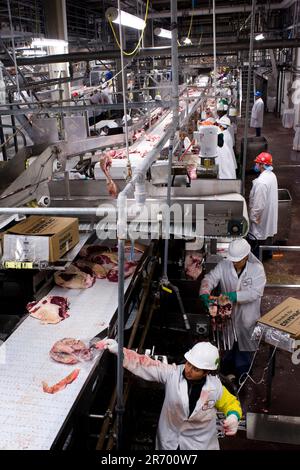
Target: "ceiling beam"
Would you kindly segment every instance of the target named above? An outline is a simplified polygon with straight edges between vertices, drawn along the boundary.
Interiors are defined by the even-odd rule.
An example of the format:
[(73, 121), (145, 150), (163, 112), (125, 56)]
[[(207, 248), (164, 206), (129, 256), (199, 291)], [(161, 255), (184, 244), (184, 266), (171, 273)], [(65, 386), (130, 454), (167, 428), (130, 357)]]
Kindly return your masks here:
[[(251, 12), (251, 5), (246, 5), (240, 4), (242, 5), (220, 7), (216, 7), (216, 14), (244, 13), (248, 13)], [(196, 9), (178, 10), (177, 17), (188, 16), (197, 16), (212, 15), (212, 8), (194, 8)], [(279, 10), (284, 9), (289, 7), (298, 0), (283, 0), (283, 1), (276, 3), (268, 5), (268, 9), (275, 10)], [(153, 19), (164, 18), (170, 18), (170, 11), (165, 10), (161, 12), (149, 13), (148, 17)]]
[[(39, 65), (52, 63), (90, 61), (93, 60), (120, 59), (120, 50), (105, 50), (107, 51), (75, 52), (67, 54), (52, 55), (40, 57), (27, 58), (17, 58), (17, 62), (18, 66), (27, 65)], [(300, 47), (300, 37), (288, 40), (275, 40), (255, 41), (254, 50), (293, 48)], [(213, 45), (212, 42), (209, 44), (204, 44), (200, 46), (184, 46), (178, 47), (178, 52), (179, 56), (187, 56), (196, 55), (201, 56), (202, 53), (209, 54), (213, 54)], [(140, 50), (136, 57), (140, 58), (149, 57), (169, 57), (171, 54), (171, 47), (167, 46), (166, 47), (150, 48), (145, 48)], [(249, 41), (240, 41), (237, 43), (230, 42), (217, 44), (217, 54), (226, 52), (230, 53), (249, 49)], [(11, 64), (3, 54), (0, 58), (5, 66), (10, 66)]]

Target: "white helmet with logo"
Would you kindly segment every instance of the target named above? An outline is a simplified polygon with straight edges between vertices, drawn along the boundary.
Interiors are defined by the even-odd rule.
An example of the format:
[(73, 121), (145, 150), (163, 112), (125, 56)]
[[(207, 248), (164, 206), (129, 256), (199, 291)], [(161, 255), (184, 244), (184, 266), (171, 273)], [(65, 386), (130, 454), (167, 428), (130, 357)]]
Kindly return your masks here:
[(194, 366), (200, 369), (205, 370), (216, 370), (219, 365), (219, 353), (217, 348), (208, 342), (202, 342), (196, 344), (193, 348), (186, 352), (184, 356), (187, 361)]
[(235, 262), (239, 262), (249, 254), (251, 250), (250, 244), (245, 240), (245, 239), (241, 238), (240, 239), (236, 239), (231, 242), (229, 246), (228, 251), (227, 259), (230, 261)]

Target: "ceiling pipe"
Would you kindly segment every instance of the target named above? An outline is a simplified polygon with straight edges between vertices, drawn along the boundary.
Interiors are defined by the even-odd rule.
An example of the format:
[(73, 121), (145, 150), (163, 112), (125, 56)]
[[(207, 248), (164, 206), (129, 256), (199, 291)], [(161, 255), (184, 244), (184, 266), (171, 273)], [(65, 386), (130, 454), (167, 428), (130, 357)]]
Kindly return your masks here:
[[(18, 66), (29, 65), (47, 64), (52, 63), (89, 61), (93, 60), (116, 59), (120, 57), (120, 50), (107, 50), (105, 51), (78, 52), (40, 57), (26, 58), (18, 58), (17, 61)], [(254, 50), (291, 48), (300, 47), (300, 38), (295, 38), (290, 40), (268, 40), (260, 42), (256, 42), (254, 45)], [(178, 54), (181, 56), (185, 56), (207, 54), (213, 54), (213, 43), (209, 44), (204, 44), (200, 47), (196, 45), (194, 46), (184, 46), (178, 47)], [(151, 57), (171, 57), (171, 47), (167, 46), (166, 47), (152, 48), (142, 48), (137, 56), (138, 58)], [(249, 49), (249, 41), (241, 41), (237, 43), (218, 43), (217, 54), (227, 52), (235, 52)], [(5, 66), (11, 66), (10, 62), (4, 56), (0, 58)]]
[[(251, 12), (251, 5), (236, 5), (238, 6), (222, 7), (217, 7), (215, 11), (216, 14), (239, 13), (246, 13)], [(212, 15), (212, 8), (195, 8), (197, 9), (179, 10), (177, 14), (178, 17), (189, 16), (193, 15), (194, 16)], [(288, 8), (292, 5), (299, 0), (284, 0), (278, 3), (269, 5), (268, 8), (272, 10), (279, 10)], [(149, 14), (149, 18), (155, 19), (162, 18), (170, 18), (170, 11), (164, 11), (160, 12), (153, 12)]]

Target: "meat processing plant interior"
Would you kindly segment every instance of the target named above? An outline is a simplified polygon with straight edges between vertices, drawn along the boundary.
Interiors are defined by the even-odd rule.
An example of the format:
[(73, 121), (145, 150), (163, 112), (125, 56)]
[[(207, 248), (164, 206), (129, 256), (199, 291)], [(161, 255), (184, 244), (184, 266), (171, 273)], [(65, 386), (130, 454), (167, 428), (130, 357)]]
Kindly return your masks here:
[(300, 89), (300, 0), (292, 0), (76, 0), (4, 0), (0, 13), (0, 450), (22, 450), (115, 451), (134, 456), (139, 452), (175, 451), (179, 454), (204, 450), (300, 450)]

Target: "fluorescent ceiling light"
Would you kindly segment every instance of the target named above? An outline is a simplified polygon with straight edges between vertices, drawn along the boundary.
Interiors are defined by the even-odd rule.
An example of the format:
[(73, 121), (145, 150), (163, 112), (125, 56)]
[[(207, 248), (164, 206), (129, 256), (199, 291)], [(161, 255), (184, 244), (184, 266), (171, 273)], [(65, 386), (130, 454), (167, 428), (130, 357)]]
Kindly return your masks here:
[(192, 43), (191, 39), (187, 37), (183, 40), (183, 43), (186, 45), (191, 45)]
[(154, 30), (154, 34), (160, 37), (171, 39), (172, 37), (172, 32), (168, 30), (161, 28), (155, 28)]
[(263, 33), (259, 33), (261, 34), (258, 34), (255, 36), (255, 40), (261, 40), (265, 39), (264, 34)]
[(35, 38), (34, 40), (33, 38), (31, 45), (34, 47), (48, 47), (67, 46), (68, 42), (63, 40), (44, 38)]
[(26, 49), (22, 51), (22, 55), (25, 56), (43, 56), (47, 55), (47, 52), (43, 50), (35, 49)]
[(118, 9), (113, 7), (109, 7), (106, 11), (105, 15), (107, 19), (114, 23), (120, 24), (124, 26), (130, 27), (135, 29), (142, 30), (145, 28), (146, 24), (144, 20), (136, 16), (130, 14), (121, 10), (120, 11), (120, 16)]

